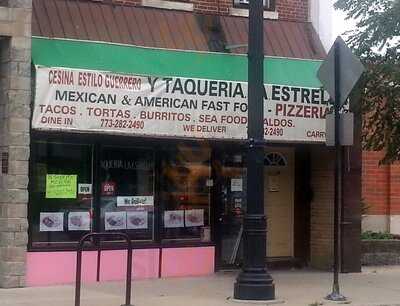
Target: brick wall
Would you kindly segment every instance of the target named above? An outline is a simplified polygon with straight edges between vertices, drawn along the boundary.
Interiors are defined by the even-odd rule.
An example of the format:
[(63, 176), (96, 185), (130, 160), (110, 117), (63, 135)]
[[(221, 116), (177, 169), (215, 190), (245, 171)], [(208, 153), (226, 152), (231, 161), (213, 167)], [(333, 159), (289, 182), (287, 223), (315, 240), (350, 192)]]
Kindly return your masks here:
[(309, 10), (308, 5), (308, 1), (310, 0), (276, 0), (276, 10), (278, 11), (279, 15), (279, 19), (285, 20), (296, 21), (308, 21), (308, 12)]
[[(214, 14), (225, 14), (225, 15), (229, 13), (230, 1), (228, 0), (222, 0), (224, 1), (216, 0), (190, 0), (190, 2), (192, 2), (194, 6), (194, 11), (199, 13)], [(223, 8), (222, 4), (224, 4)]]
[[(308, 21), (309, 8), (308, 1), (310, 0), (276, 0), (276, 10), (279, 14), (279, 19), (285, 20), (296, 21), (301, 21), (303, 22)], [(180, 2), (189, 2), (193, 3), (194, 7), (194, 12), (208, 14), (229, 15), (229, 10), (233, 5), (233, 0), (174, 0)], [(125, 5), (140, 5), (142, 1), (140, 0), (90, 0), (96, 2), (106, 2)], [(170, 1), (175, 1), (173, 0), (167, 0)]]
[(390, 178), (389, 176), (390, 183), (389, 187), (390, 191), (389, 196), (389, 213), (392, 215), (400, 215), (400, 163), (398, 162), (397, 162), (391, 165), (390, 166)]
[(3, 38), (0, 42), (0, 154), (8, 153), (8, 167), (4, 167), (3, 171), (0, 171), (0, 287), (15, 287), (24, 286), (26, 250), (28, 238), (27, 233), (28, 223), (27, 219), (29, 142), (30, 113), (31, 59), (31, 0), (13, 0), (8, 2), (9, 7), (0, 7), (0, 34)]
[(384, 154), (383, 152), (363, 151), (362, 156), (363, 161), (362, 172), (362, 197), (365, 207), (367, 210), (367, 214), (372, 215), (385, 215), (389, 213), (389, 196), (390, 188), (389, 184), (390, 174), (390, 165), (383, 165), (379, 166), (379, 161), (383, 158)]
[(400, 163), (398, 162), (388, 165), (378, 164), (384, 155), (384, 152), (368, 151), (363, 151), (362, 186), (362, 196), (365, 207), (363, 221), (363, 231), (369, 230), (376, 231), (388, 231), (396, 234), (400, 234)]
[(310, 263), (312, 267), (319, 269), (328, 269), (332, 266), (333, 246), (333, 217), (334, 183), (333, 166), (334, 156), (333, 152), (329, 152), (327, 148), (321, 147), (311, 149), (311, 187), (313, 191), (313, 198), (310, 207)]
[(368, 151), (363, 151), (363, 174), (362, 178), (363, 182), (363, 198), (367, 207), (366, 211), (368, 215), (400, 215), (400, 164), (399, 162), (389, 165), (379, 165), (379, 161), (383, 158), (384, 154), (383, 152)]

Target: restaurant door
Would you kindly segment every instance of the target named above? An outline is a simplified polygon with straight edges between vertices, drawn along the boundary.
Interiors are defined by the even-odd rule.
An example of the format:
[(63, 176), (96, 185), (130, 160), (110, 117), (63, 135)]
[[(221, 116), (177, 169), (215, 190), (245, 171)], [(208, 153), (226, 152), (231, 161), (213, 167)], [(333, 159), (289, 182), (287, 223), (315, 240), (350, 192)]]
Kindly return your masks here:
[[(267, 257), (293, 257), (294, 191), (294, 148), (266, 148), (264, 161), (265, 167), (264, 177), (265, 211), (267, 215)], [(218, 207), (217, 216), (216, 241), (217, 247), (217, 269), (235, 268), (242, 264), (243, 254), (242, 244), (243, 234), (243, 217), (247, 209), (245, 156), (240, 154), (226, 154), (221, 156), (220, 163), (218, 169), (217, 199), (216, 207)]]
[(216, 234), (216, 261), (217, 269), (225, 269), (240, 266), (242, 259), (242, 249), (243, 217), (246, 210), (246, 171), (243, 153), (233, 152), (219, 154), (218, 159), (217, 166), (214, 167), (216, 174), (216, 210), (217, 225), (215, 230)]
[(265, 165), (264, 194), (265, 198), (264, 205), (264, 210), (267, 216), (267, 257), (293, 257), (294, 253), (293, 249), (294, 243), (294, 175), (294, 148), (269, 148), (265, 155)]

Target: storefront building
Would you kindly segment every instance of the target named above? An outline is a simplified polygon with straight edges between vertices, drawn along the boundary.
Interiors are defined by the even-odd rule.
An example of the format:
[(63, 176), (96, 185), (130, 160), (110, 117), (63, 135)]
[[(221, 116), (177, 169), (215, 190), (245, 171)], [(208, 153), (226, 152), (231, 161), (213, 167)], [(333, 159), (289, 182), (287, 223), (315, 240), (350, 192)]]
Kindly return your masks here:
[[(30, 141), (28, 219), (29, 229), (25, 276), (27, 287), (74, 282), (77, 240), (90, 231), (126, 232), (133, 241), (133, 273), (135, 278), (207, 275), (217, 270), (239, 266), (243, 250), (241, 245), (242, 217), (246, 210), (247, 59), (239, 45), (247, 42), (247, 18), (234, 16), (231, 9), (213, 15), (195, 11), (202, 3), (177, 3), (182, 10), (153, 8), (134, 2), (135, 6), (118, 3), (58, 0), (33, 1), (32, 41), (33, 87)], [(265, 208), (268, 220), (267, 257), (269, 262), (328, 269), (332, 261), (333, 151), (325, 147), (325, 114), (329, 106), (329, 97), (316, 78), (316, 72), (325, 53), (310, 23), (277, 18), (281, 2), (277, 1), (274, 12), (276, 20), (265, 20), (266, 48), (265, 67), (265, 139), (270, 143), (265, 149)], [(343, 231), (342, 245), (343, 271), (359, 271), (359, 232), (360, 168), (358, 162), (349, 162), (343, 180), (351, 179), (353, 186), (343, 188), (344, 220), (348, 224)], [(123, 241), (105, 241), (101, 261), (100, 280), (124, 279), (125, 254)], [(95, 281), (97, 253), (89, 248), (84, 254), (83, 279)], [(357, 160), (360, 150), (356, 146), (347, 152), (348, 161)]]

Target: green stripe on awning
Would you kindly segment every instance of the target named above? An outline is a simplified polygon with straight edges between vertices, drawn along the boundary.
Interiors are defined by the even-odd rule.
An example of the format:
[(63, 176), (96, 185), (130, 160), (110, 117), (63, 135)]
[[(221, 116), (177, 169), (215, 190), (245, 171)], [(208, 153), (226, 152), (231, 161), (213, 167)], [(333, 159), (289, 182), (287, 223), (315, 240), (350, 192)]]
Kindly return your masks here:
[[(75, 68), (115, 72), (119, 73), (155, 76), (164, 76), (239, 81), (247, 81), (247, 57), (243, 55), (238, 55), (223, 53), (217, 53), (160, 49), (96, 42), (33, 37), (32, 42), (32, 59), (34, 64), (49, 67), (56, 67)], [(264, 83), (318, 88), (322, 86), (315, 75), (322, 61), (316, 60), (307, 60), (284, 58), (266, 57), (264, 61)]]

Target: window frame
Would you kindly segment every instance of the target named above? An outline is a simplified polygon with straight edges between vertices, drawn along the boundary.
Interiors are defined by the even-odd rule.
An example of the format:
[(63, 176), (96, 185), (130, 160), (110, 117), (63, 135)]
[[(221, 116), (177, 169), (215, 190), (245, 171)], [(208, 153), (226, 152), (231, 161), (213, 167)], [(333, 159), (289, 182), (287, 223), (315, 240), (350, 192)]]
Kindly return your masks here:
[[(91, 169), (92, 191), (93, 196), (92, 200), (91, 209), (96, 210), (96, 200), (94, 196), (94, 180), (95, 174), (93, 165), (95, 161), (94, 159), (95, 145), (92, 143), (85, 141), (79, 141), (77, 142), (68, 140), (64, 141), (58, 139), (53, 141), (49, 141), (46, 139), (38, 139), (32, 140), (31, 136), (30, 154), (29, 165), (29, 176), (28, 191), (29, 195), (28, 200), (28, 214), (27, 218), (28, 224), (28, 249), (35, 248), (34, 243), (47, 246), (44, 248), (52, 249), (54, 244), (55, 245), (61, 244), (67, 246), (72, 244), (77, 245), (77, 241), (67, 241), (45, 242), (33, 242), (32, 235), (33, 231), (33, 227), (29, 225), (34, 218), (32, 215), (32, 202), (33, 188), (34, 188), (32, 179), (33, 175), (34, 163), (36, 161), (33, 157), (34, 155), (32, 149), (33, 143), (46, 143), (50, 142), (54, 144), (70, 145), (83, 146), (87, 146), (91, 148)], [(94, 218), (93, 220), (91, 230), (87, 231), (84, 231), (85, 234), (94, 231), (96, 228), (96, 223)]]
[[(159, 214), (160, 238), (161, 242), (166, 243), (180, 241), (187, 241), (191, 242), (200, 241), (201, 243), (201, 238), (193, 237), (177, 238), (167, 237), (167, 231), (170, 230), (163, 226), (164, 222), (164, 215), (167, 210), (164, 201), (160, 201), (159, 210), (160, 210)], [(212, 218), (215, 201), (213, 201), (213, 190), (209, 188), (208, 193), (208, 214), (207, 227), (211, 228), (212, 224)], [(208, 173), (208, 178), (213, 178), (212, 163), (212, 150), (210, 147), (208, 154), (207, 164), (209, 175)], [(171, 149), (167, 149), (163, 150), (163, 155), (164, 157), (177, 151), (176, 148)], [(159, 193), (165, 192), (164, 187), (165, 187), (161, 182), (165, 184), (167, 182), (162, 180), (160, 174), (159, 176), (160, 180)], [(197, 162), (189, 162), (186, 164), (197, 164), (204, 165), (202, 161), (201, 163)], [(197, 148), (189, 147), (187, 150), (200, 150), (203, 148)], [(169, 191), (175, 193), (183, 193), (185, 192), (179, 191)], [(161, 157), (160, 162), (168, 162)], [(184, 147), (180, 152), (187, 151)], [(183, 165), (175, 165), (177, 168)], [(183, 209), (185, 217), (186, 209)], [(203, 220), (206, 221), (206, 219)]]
[[(272, 12), (276, 11), (276, 0), (263, 0), (264, 3), (263, 4), (264, 11), (272, 11)], [(233, 8), (249, 9), (249, 4), (239, 3), (240, 0), (232, 0), (233, 2)], [(252, 0), (248, 0), (246, 1), (250, 1)], [(268, 4), (269, 1), (269, 6)]]
[[(156, 186), (155, 182), (156, 176), (156, 153), (154, 148), (142, 146), (126, 145), (114, 145), (104, 144), (99, 146), (97, 152), (98, 156), (98, 160), (96, 160), (96, 166), (93, 167), (98, 171), (97, 176), (97, 181), (95, 182), (97, 191), (96, 196), (95, 194), (97, 206), (95, 211), (96, 215), (97, 225), (96, 229), (98, 232), (102, 232), (101, 227), (101, 212), (102, 208), (101, 201), (101, 172), (101, 168), (100, 163), (102, 154), (105, 148), (119, 148), (134, 149), (150, 151), (152, 155), (153, 163), (153, 182), (152, 186), (153, 196), (153, 216), (152, 235), (152, 239), (131, 239), (131, 243), (146, 243), (150, 243), (155, 241), (156, 237), (156, 220), (155, 216), (156, 214), (155, 210), (156, 202)], [(130, 235), (127, 231), (129, 229), (121, 230), (121, 231)], [(103, 231), (108, 232), (114, 232), (112, 231)]]
[[(92, 157), (94, 166), (92, 170), (94, 178), (98, 177), (100, 173), (100, 167), (94, 165), (99, 163), (102, 146), (114, 146), (152, 149), (154, 156), (154, 227), (154, 240), (131, 240), (133, 249), (163, 248), (186, 247), (197, 247), (216, 246), (216, 242), (214, 233), (215, 223), (212, 216), (210, 224), (211, 230), (211, 240), (207, 241), (183, 239), (177, 240), (163, 240), (161, 236), (162, 231), (161, 212), (161, 207), (159, 203), (160, 183), (160, 164), (161, 158), (160, 149), (165, 145), (176, 145), (183, 141), (178, 139), (167, 139), (144, 137), (115, 136), (111, 135), (67, 133), (68, 132), (51, 132), (32, 130), (31, 135), (31, 144), (35, 142), (49, 142), (65, 144), (82, 145), (92, 145), (93, 149), (93, 155)], [(33, 242), (32, 237), (32, 227), (28, 226), (28, 243), (27, 248), (28, 252), (76, 251), (78, 241), (60, 242)], [(99, 225), (100, 205), (99, 199), (100, 193), (100, 179), (94, 179), (93, 183), (93, 203), (94, 215), (92, 231), (99, 231), (100, 223)], [(126, 243), (119, 241), (104, 241), (102, 244), (102, 249), (109, 250), (115, 250), (126, 249)], [(33, 218), (31, 208), (32, 180), (29, 181), (28, 187), (29, 195), (27, 220), (30, 225)], [(29, 177), (32, 178), (34, 161), (33, 154), (29, 161)], [(215, 207), (213, 199), (211, 199), (210, 213), (213, 217)], [(195, 145), (199, 140), (184, 140), (189, 145)], [(96, 246), (89, 244), (84, 250), (97, 250)]]

